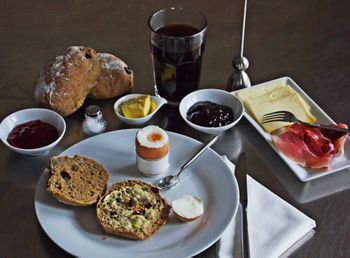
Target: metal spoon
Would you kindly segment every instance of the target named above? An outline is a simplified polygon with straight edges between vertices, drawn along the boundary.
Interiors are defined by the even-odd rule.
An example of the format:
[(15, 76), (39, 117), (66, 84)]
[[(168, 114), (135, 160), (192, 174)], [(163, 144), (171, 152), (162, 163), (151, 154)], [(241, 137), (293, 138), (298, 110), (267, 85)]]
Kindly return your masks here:
[(216, 142), (219, 136), (217, 135), (190, 158), (180, 169), (178, 173), (174, 175), (170, 175), (163, 178), (156, 182), (156, 187), (160, 190), (167, 190), (175, 186), (176, 185), (180, 182), (180, 178), (179, 177), (182, 172), (195, 160), (206, 150), (213, 144)]

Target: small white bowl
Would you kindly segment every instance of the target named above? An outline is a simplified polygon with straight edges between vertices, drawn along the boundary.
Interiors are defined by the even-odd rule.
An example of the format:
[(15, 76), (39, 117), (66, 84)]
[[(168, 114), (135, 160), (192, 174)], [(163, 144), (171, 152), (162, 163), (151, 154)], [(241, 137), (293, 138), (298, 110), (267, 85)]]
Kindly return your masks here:
[(128, 124), (133, 125), (137, 125), (145, 123), (150, 120), (153, 116), (160, 108), (162, 106), (167, 103), (167, 100), (161, 97), (151, 96), (150, 97), (151, 99), (157, 103), (157, 108), (151, 113), (144, 117), (140, 118), (127, 118), (123, 116), (121, 110), (120, 111), (120, 106), (122, 103), (134, 98), (142, 96), (147, 96), (147, 94), (129, 94), (120, 98), (115, 102), (114, 106), (114, 110), (118, 118), (122, 121)]
[[(193, 128), (202, 132), (209, 134), (219, 134), (226, 130), (231, 128), (240, 121), (243, 115), (243, 111), (244, 111), (242, 102), (235, 96), (233, 94), (223, 90), (215, 89), (201, 89), (193, 92), (184, 97), (180, 103), (179, 107), (179, 111), (181, 115), (185, 122)], [(218, 104), (227, 106), (231, 108), (233, 112), (234, 120), (233, 122), (227, 125), (219, 127), (206, 127), (197, 125), (193, 123), (187, 119), (187, 113), (191, 106), (200, 101), (210, 101)]]
[[(52, 110), (40, 108), (30, 108), (15, 112), (4, 118), (0, 124), (0, 137), (2, 141), (7, 147), (16, 152), (27, 155), (32, 156), (36, 156), (40, 155), (54, 147), (62, 138), (65, 133), (66, 129), (66, 125), (65, 121), (62, 116)], [(32, 149), (28, 149), (18, 148), (13, 146), (9, 144), (7, 140), (8, 136), (15, 126), (28, 122), (33, 120), (40, 120), (44, 122), (48, 123), (56, 127), (59, 133), (57, 140), (50, 144), (39, 148)]]

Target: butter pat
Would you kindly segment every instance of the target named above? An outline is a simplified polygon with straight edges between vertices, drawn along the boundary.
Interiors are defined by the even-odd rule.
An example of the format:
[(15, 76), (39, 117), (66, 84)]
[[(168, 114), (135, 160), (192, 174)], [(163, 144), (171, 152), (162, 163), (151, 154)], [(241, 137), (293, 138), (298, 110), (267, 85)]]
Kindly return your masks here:
[(297, 92), (289, 86), (281, 83), (256, 88), (252, 87), (253, 88), (244, 89), (237, 92), (238, 97), (240, 98), (247, 110), (259, 124), (263, 127), (266, 132), (270, 133), (291, 123), (281, 122), (275, 122), (262, 124), (261, 122), (264, 115), (276, 111), (290, 111), (301, 121), (312, 123), (316, 121), (316, 119), (310, 112), (310, 108), (307, 103), (303, 100)]
[(140, 118), (145, 116), (149, 114), (151, 110), (151, 100), (149, 95), (145, 96), (143, 96), (134, 98), (127, 101), (121, 104), (121, 110), (123, 114), (126, 118)]
[(156, 110), (158, 106), (156, 101), (152, 99), (151, 98), (151, 102), (150, 113), (152, 113)]

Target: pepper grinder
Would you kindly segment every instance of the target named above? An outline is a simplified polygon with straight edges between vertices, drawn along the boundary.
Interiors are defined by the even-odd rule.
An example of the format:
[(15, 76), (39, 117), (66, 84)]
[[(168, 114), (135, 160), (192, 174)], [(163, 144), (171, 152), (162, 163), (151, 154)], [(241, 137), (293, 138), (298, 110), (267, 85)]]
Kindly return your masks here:
[(227, 83), (227, 91), (234, 91), (240, 89), (251, 87), (251, 83), (248, 75), (245, 70), (249, 68), (249, 63), (248, 59), (243, 56), (244, 45), (245, 29), (246, 18), (247, 4), (247, 0), (245, 0), (244, 3), (243, 19), (242, 24), (241, 45), (240, 51), (240, 55), (239, 57), (235, 57), (232, 63), (234, 70), (229, 79)]

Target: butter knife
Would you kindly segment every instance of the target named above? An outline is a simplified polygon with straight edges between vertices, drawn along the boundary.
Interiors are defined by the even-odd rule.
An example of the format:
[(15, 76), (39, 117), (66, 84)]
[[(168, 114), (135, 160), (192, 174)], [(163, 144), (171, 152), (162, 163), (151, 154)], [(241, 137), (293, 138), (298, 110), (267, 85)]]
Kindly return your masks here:
[(247, 196), (247, 166), (246, 155), (243, 151), (239, 156), (236, 164), (235, 171), (236, 178), (238, 182), (239, 188), (240, 197), (240, 201), (242, 209), (242, 236), (243, 248), (242, 253), (243, 253), (242, 257), (246, 258), (250, 258), (249, 249), (248, 227), (247, 218), (247, 210), (246, 212), (248, 199)]

